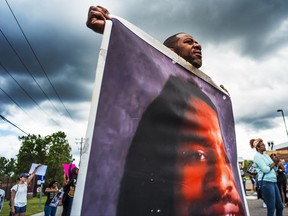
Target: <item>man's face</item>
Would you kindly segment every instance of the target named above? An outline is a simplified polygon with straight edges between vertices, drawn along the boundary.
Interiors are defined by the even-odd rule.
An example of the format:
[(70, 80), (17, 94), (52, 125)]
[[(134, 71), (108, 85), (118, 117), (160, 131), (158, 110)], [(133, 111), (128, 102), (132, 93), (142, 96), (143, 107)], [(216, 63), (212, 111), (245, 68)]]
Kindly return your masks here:
[(197, 68), (200, 68), (202, 65), (202, 57), (201, 46), (191, 35), (185, 34), (178, 34), (177, 36), (179, 39), (177, 43), (176, 47), (174, 51), (180, 56)]
[(186, 122), (181, 129), (181, 137), (185, 137), (179, 145), (177, 155), (177, 169), (180, 182), (176, 188), (175, 192), (178, 196), (176, 207), (176, 211), (181, 213), (179, 215), (187, 216), (194, 215), (245, 215), (242, 202), (234, 180), (231, 166), (227, 157), (222, 138), (217, 115), (213, 109), (209, 107), (206, 103), (199, 99), (193, 99), (193, 105), (190, 101), (189, 108), (193, 107), (195, 110), (191, 109), (186, 111), (185, 116)]

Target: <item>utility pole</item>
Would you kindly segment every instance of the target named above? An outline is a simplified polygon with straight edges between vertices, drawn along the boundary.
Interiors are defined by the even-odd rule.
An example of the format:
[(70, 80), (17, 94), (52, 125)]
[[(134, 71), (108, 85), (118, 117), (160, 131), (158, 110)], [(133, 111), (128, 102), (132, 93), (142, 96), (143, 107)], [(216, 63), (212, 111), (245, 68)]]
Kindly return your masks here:
[(285, 117), (284, 113), (282, 109), (278, 109), (277, 112), (281, 112), (283, 119), (286, 132), (288, 138), (288, 132), (286, 123), (285, 118)]
[[(85, 139), (81, 137), (80, 140), (80, 142), (76, 142), (76, 144), (80, 144), (80, 154), (79, 167), (80, 167), (82, 155), (83, 147), (83, 143)], [(75, 139), (78, 140), (80, 139)]]

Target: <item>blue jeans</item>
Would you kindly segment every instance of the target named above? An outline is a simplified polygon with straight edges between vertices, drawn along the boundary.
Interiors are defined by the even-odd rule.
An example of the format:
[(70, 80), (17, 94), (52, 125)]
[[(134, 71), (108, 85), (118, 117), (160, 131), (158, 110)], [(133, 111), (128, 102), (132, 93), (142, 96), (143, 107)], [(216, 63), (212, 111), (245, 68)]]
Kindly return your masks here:
[[(263, 181), (262, 186), (262, 190), (261, 188), (263, 199), (267, 206), (267, 216), (274, 216), (274, 213), (276, 207), (276, 216), (283, 216), (283, 206), (279, 190), (276, 182), (273, 182)], [(260, 186), (261, 185), (261, 181), (259, 181)]]
[(44, 210), (45, 216), (55, 216), (56, 215), (57, 207), (46, 206), (45, 204)]

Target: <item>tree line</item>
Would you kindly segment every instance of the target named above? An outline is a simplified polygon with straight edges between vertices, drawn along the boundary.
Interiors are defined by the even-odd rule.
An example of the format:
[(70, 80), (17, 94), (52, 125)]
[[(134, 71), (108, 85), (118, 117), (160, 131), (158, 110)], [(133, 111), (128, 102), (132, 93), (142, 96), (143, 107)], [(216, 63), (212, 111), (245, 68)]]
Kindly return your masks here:
[(40, 163), (44, 165), (47, 165), (47, 169), (45, 179), (46, 179), (45, 184), (49, 184), (49, 182), (55, 179), (62, 183), (63, 175), (64, 172), (62, 166), (63, 162), (64, 164), (71, 163), (72, 159), (71, 148), (64, 132), (59, 131), (43, 137), (39, 135), (31, 134), (26, 135), (28, 136), (23, 136), (17, 137), (21, 143), (19, 151), (15, 158), (6, 158), (2, 156), (0, 158), (0, 179), (3, 183), (7, 178), (16, 180), (21, 172), (28, 173), (32, 163)]

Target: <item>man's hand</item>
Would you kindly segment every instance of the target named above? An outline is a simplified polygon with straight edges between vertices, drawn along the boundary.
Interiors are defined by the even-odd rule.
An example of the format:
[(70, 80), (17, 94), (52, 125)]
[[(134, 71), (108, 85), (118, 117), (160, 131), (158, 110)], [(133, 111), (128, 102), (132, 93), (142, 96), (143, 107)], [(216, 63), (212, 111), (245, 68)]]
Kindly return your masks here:
[(87, 27), (98, 33), (103, 34), (106, 20), (111, 20), (111, 17), (109, 12), (107, 9), (100, 6), (91, 6), (89, 9), (88, 13), (88, 17), (86, 23)]

